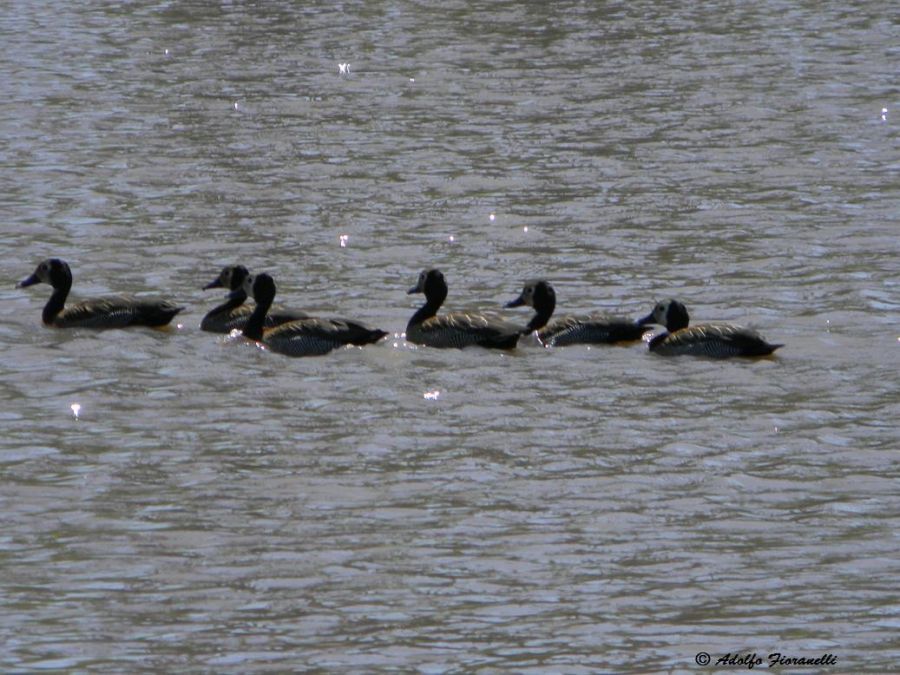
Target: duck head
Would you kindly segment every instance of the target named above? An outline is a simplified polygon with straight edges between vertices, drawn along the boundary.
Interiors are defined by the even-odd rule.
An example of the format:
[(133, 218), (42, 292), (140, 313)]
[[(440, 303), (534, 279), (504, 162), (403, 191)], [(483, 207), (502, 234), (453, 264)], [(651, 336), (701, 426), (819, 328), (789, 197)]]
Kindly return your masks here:
[(425, 270), (420, 273), (416, 285), (409, 289), (408, 294), (423, 293), (429, 301), (436, 301), (439, 299), (441, 304), (446, 297), (448, 291), (446, 282), (442, 273), (438, 269), (434, 269)]
[(56, 258), (48, 258), (40, 263), (31, 275), (17, 284), (17, 288), (24, 288), (39, 283), (46, 283), (57, 289), (70, 287), (72, 282), (72, 275), (69, 265), (63, 260)]
[(505, 305), (508, 308), (518, 307), (524, 305), (530, 306), (538, 311), (552, 313), (555, 308), (556, 300), (555, 291), (550, 283), (544, 280), (537, 280), (535, 281), (526, 282), (519, 296)]
[(203, 288), (205, 290), (216, 288), (226, 288), (233, 292), (242, 286), (244, 281), (249, 275), (248, 269), (242, 265), (224, 266), (218, 277)]
[(656, 324), (661, 325), (666, 327), (667, 331), (672, 332), (689, 326), (689, 314), (684, 304), (677, 300), (673, 299), (669, 299), (657, 303), (651, 313), (644, 317), (638, 320), (638, 325)]

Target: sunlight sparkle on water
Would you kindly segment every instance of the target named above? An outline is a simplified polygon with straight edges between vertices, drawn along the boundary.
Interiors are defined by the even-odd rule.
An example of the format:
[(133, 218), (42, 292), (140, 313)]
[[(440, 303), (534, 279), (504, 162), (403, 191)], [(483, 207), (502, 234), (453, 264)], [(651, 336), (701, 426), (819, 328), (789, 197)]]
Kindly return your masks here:
[(346, 248), (349, 239), (349, 235), (345, 234), (343, 234), (339, 236), (339, 241), (340, 247), (345, 248)]
[(350, 63), (340, 63), (338, 64), (339, 68), (339, 74), (341, 75), (345, 75), (350, 73)]
[(887, 120), (887, 116), (888, 110), (886, 107), (883, 107), (881, 111), (881, 118), (882, 122)]
[(450, 243), (454, 243), (455, 241), (455, 237), (452, 235), (450, 235), (448, 239), (448, 240)]
[(435, 390), (433, 391), (424, 393), (423, 396), (426, 400), (437, 400), (440, 395), (440, 390)]
[(76, 420), (79, 418), (79, 414), (81, 409), (81, 405), (77, 403), (73, 403), (70, 407), (71, 410), (73, 415)]
[(492, 223), (494, 221), (496, 217), (494, 213), (490, 213), (489, 215), (489, 219)]

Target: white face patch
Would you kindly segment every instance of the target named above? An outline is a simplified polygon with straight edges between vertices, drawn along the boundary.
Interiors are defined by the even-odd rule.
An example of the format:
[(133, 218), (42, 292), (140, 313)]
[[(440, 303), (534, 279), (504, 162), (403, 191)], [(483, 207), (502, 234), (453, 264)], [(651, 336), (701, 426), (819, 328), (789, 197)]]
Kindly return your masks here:
[(427, 279), (427, 271), (423, 271), (419, 274), (416, 285), (409, 291), (412, 293), (422, 293), (424, 292), (426, 277)]
[(667, 317), (669, 305), (669, 301), (661, 301), (655, 306), (653, 313), (654, 318), (657, 323), (664, 326), (667, 324)]
[(535, 284), (529, 284), (524, 287), (522, 294), (522, 298), (526, 305), (533, 306), (533, 301), (535, 290)]

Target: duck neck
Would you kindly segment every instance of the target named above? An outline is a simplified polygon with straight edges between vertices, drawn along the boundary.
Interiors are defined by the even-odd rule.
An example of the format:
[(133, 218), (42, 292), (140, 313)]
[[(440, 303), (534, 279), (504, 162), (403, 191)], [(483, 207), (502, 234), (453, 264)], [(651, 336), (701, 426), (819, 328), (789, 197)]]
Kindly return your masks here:
[(689, 327), (689, 321), (685, 318), (679, 316), (679, 317), (667, 319), (666, 325), (666, 329), (669, 333), (673, 333), (677, 331)]
[(666, 315), (666, 329), (671, 333), (689, 327), (690, 318), (686, 308), (681, 303), (673, 303)]
[(42, 321), (46, 324), (52, 324), (56, 318), (64, 308), (67, 297), (71, 287), (71, 279), (67, 279), (62, 281), (58, 286), (54, 286), (54, 291), (45, 306), (42, 313)]
[(231, 311), (242, 305), (247, 300), (247, 293), (242, 292), (233, 297), (229, 297), (227, 301), (214, 308), (206, 315), (210, 317)]
[(418, 310), (415, 313), (408, 322), (407, 329), (413, 326), (418, 325), (435, 316), (446, 298), (447, 293), (444, 291), (426, 297), (426, 303)]
[(668, 338), (671, 333), (667, 331), (664, 331), (650, 339), (648, 345), (648, 349), (651, 351), (655, 350), (660, 344)]
[(527, 325), (528, 332), (539, 330), (547, 325), (555, 309), (555, 302), (552, 298), (548, 300), (534, 305), (535, 315)]
[(242, 333), (247, 338), (257, 341), (261, 340), (263, 336), (263, 328), (267, 312), (271, 306), (273, 299), (264, 299), (261, 301), (257, 299), (254, 309), (244, 326)]

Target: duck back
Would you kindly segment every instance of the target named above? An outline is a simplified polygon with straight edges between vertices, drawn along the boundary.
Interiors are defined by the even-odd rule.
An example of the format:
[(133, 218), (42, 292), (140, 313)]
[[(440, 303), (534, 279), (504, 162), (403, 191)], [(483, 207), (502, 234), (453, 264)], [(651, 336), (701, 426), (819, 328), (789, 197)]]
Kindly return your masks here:
[(304, 356), (323, 355), (339, 347), (350, 345), (361, 346), (377, 342), (388, 334), (384, 331), (370, 328), (358, 322), (339, 319), (307, 318), (300, 320), (284, 323), (264, 332), (262, 342), (276, 352), (291, 356)]
[(166, 300), (136, 298), (128, 296), (111, 296), (88, 300), (70, 305), (57, 314), (48, 324), (60, 328), (87, 328), (102, 329), (123, 328), (133, 326), (160, 327), (169, 324), (174, 317), (185, 308)]
[(627, 318), (600, 314), (565, 316), (553, 321), (545, 327), (538, 331), (538, 337), (543, 344), (553, 346), (565, 346), (575, 344), (613, 344), (619, 342), (640, 340), (646, 329)]
[[(249, 305), (241, 304), (240, 306), (222, 310), (218, 308), (210, 311), (201, 322), (201, 330), (208, 332), (228, 334), (234, 330), (242, 330), (254, 310)], [(263, 324), (264, 328), (272, 328), (287, 322), (308, 318), (308, 315), (303, 312), (274, 307), (271, 311), (267, 313)]]
[(651, 352), (666, 356), (683, 355), (705, 356), (711, 358), (749, 357), (768, 356), (783, 345), (769, 343), (757, 332), (747, 328), (731, 324), (698, 324), (669, 333), (664, 333), (652, 339), (649, 346)]
[(480, 315), (461, 312), (455, 312), (432, 317), (420, 323), (407, 325), (407, 340), (414, 343), (439, 348), (462, 348), (473, 346), (507, 350), (515, 348), (521, 333), (521, 327)]

